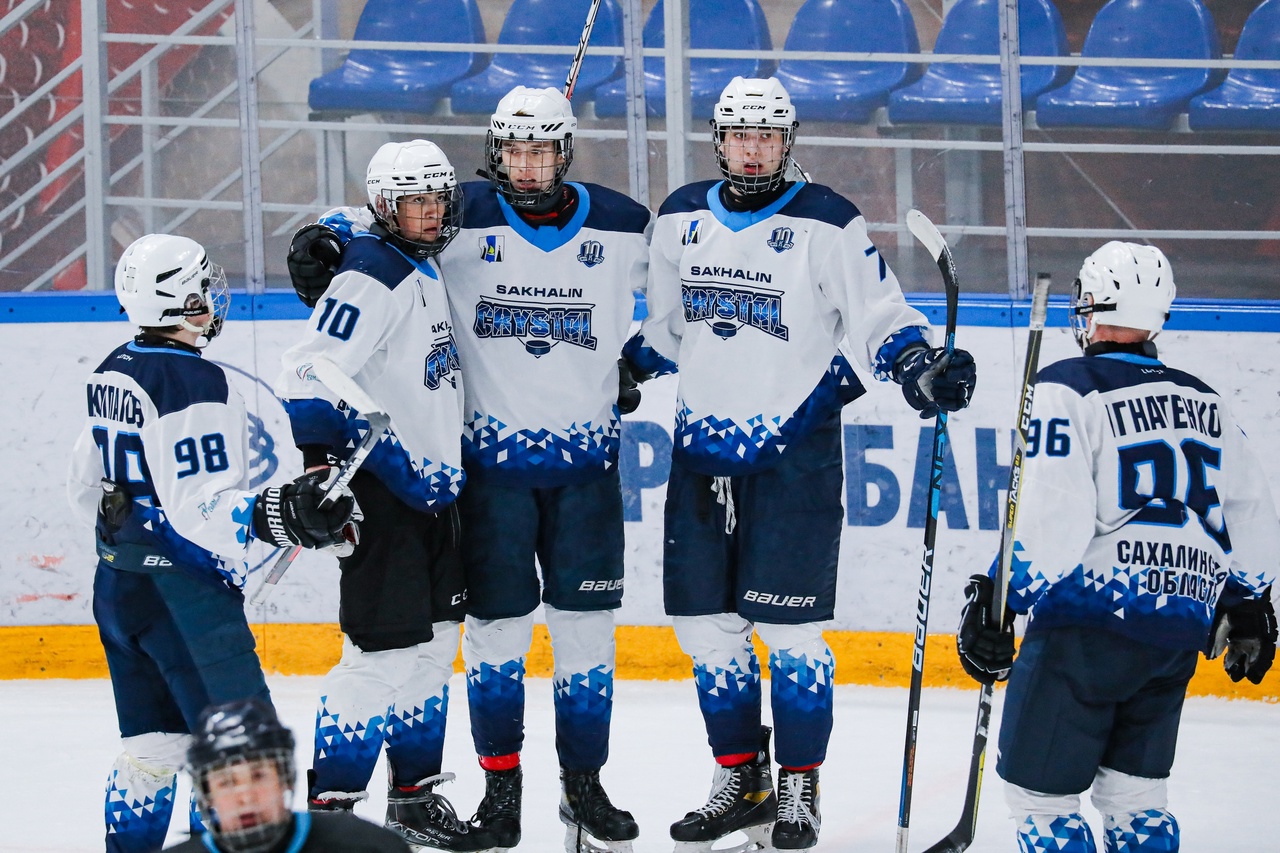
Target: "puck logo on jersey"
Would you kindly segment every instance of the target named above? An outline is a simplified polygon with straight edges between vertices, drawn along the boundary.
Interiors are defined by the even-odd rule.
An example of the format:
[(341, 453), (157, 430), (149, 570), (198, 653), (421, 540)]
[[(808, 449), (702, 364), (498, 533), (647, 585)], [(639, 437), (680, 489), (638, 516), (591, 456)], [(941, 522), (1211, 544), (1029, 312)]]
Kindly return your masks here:
[(425, 360), (424, 385), (431, 390), (437, 390), (440, 386), (442, 381), (446, 381), (455, 389), (457, 385), (457, 378), (455, 374), (460, 368), (460, 362), (455, 342), (451, 334), (445, 338), (436, 342)]
[(604, 261), (604, 247), (602, 243), (596, 240), (586, 240), (581, 245), (577, 260), (589, 268), (596, 266)]
[(479, 238), (479, 244), (481, 251), (481, 259), (489, 263), (502, 262), (504, 254), (503, 236), (497, 235), (487, 235)]
[(682, 245), (698, 244), (701, 230), (701, 219), (695, 219), (693, 220), (685, 220), (682, 225), (682, 234), (681, 239)]
[(473, 332), (480, 338), (514, 338), (520, 341), (528, 353), (536, 357), (547, 354), (557, 343), (565, 343), (591, 350), (597, 349), (597, 339), (592, 335), (593, 304), (533, 305), (484, 297), (477, 303)]
[(780, 227), (774, 229), (766, 244), (777, 253), (781, 253), (793, 247), (794, 230), (788, 227)]
[(683, 283), (682, 298), (686, 321), (691, 323), (701, 321), (708, 323), (715, 335), (726, 339), (734, 337), (742, 327), (755, 328), (784, 341), (789, 339), (789, 329), (781, 322), (782, 292), (759, 290), (747, 288)]

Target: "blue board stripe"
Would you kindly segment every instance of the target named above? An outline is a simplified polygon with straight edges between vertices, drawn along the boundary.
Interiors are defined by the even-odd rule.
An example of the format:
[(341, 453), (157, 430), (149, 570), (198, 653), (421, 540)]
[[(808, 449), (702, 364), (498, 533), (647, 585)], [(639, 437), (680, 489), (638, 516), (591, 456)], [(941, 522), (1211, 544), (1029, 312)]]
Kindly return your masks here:
[[(0, 323), (102, 322), (123, 320), (113, 290), (69, 293), (0, 293)], [(1217, 300), (1184, 298), (1178, 300), (1166, 329), (1173, 331), (1219, 331), (1280, 332), (1280, 300)], [(1026, 327), (1029, 321), (1030, 301), (1015, 303), (996, 294), (971, 294), (960, 296), (959, 325), (982, 327)], [(230, 320), (295, 320), (308, 318), (310, 312), (291, 291), (275, 290), (251, 297), (242, 291), (233, 291)], [(940, 326), (945, 323), (945, 301), (942, 294), (907, 293), (908, 302), (924, 313), (932, 324)], [(1047, 325), (1051, 327), (1066, 327), (1068, 296), (1051, 297)], [(646, 310), (643, 297), (637, 297), (635, 319), (642, 319)]]

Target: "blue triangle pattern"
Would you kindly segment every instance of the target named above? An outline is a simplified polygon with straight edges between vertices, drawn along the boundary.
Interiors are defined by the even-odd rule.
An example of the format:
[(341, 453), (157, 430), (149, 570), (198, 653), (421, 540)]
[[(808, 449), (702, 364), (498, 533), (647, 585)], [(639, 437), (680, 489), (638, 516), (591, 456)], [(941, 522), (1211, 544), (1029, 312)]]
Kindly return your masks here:
[(760, 702), (760, 671), (758, 658), (751, 652), (746, 669), (736, 659), (730, 669), (698, 664), (694, 666), (694, 678), (704, 714), (713, 714), (745, 706), (758, 706)]
[(382, 747), (386, 731), (386, 715), (375, 715), (366, 720), (352, 722), (341, 719), (341, 715), (330, 711), (327, 704), (328, 696), (322, 696), (320, 708), (317, 713), (313, 767), (317, 774), (316, 791), (360, 792), (365, 789)]
[(118, 769), (113, 768), (107, 782), (105, 801), (106, 845), (109, 853), (150, 853), (163, 845), (174, 807), (176, 774), (170, 777), (169, 784), (163, 785), (153, 792), (132, 792), (123, 786)]
[(574, 423), (563, 429), (516, 429), (491, 416), (474, 411), (465, 428), (463, 439), (463, 454), (467, 464), (481, 467), (533, 473), (562, 472), (586, 468), (607, 469), (617, 464), (620, 441), (620, 423), (614, 416), (601, 423)]
[(1176, 853), (1180, 848), (1180, 830), (1176, 819), (1165, 809), (1150, 809), (1139, 812), (1105, 817), (1105, 853)]
[(770, 666), (772, 683), (771, 698), (776, 713), (783, 709), (800, 713), (828, 710), (832, 707), (833, 695), (834, 658), (828, 647), (820, 655), (812, 657), (805, 655), (793, 656), (785, 650), (778, 650), (770, 654)]
[(1018, 826), (1017, 837), (1020, 853), (1098, 853), (1091, 830), (1081, 814), (1073, 813), (1068, 815), (1030, 815)]
[(429, 697), (420, 705), (396, 706), (390, 712), (386, 737), (387, 753), (397, 777), (392, 780), (393, 784), (411, 785), (440, 772), (445, 735), (448, 703), (448, 685), (446, 684), (439, 695)]

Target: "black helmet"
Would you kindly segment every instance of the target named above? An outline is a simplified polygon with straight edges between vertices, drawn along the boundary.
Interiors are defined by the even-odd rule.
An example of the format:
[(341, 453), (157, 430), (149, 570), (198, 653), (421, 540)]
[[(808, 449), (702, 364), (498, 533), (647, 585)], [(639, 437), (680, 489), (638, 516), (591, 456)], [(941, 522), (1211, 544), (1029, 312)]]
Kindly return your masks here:
[[(294, 781), (294, 736), (280, 722), (273, 707), (266, 702), (255, 698), (210, 707), (203, 712), (188, 752), (188, 762), (201, 814), (221, 849), (235, 853), (259, 853), (273, 848), (289, 830), (292, 820), (289, 809)], [(246, 764), (259, 761), (270, 762), (274, 765), (284, 798), (280, 812), (282, 819), (242, 829), (226, 830), (209, 799), (209, 777), (215, 771), (238, 764)]]

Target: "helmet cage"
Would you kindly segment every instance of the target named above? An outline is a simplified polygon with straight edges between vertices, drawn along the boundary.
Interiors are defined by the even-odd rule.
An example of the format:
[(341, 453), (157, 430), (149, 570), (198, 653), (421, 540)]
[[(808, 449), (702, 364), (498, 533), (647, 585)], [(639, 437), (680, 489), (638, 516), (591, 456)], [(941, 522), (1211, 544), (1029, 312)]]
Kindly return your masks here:
[[(281, 747), (260, 748), (229, 755), (214, 763), (192, 768), (193, 783), (198, 807), (204, 820), (217, 842), (220, 849), (232, 853), (264, 853), (274, 848), (289, 831), (291, 819), (291, 806), (295, 769), (293, 749)], [(215, 772), (237, 765), (248, 765), (257, 762), (268, 762), (278, 777), (282, 798), (280, 811), (284, 819), (235, 830), (226, 830), (210, 799), (209, 777)], [(258, 783), (252, 778), (244, 787), (249, 788)]]
[[(503, 121), (495, 116), (486, 137), (486, 175), (507, 202), (516, 207), (536, 207), (555, 196), (564, 184), (573, 156), (573, 133), (567, 132), (555, 137), (549, 137)], [(503, 160), (504, 143), (512, 141), (553, 141), (557, 157), (547, 188), (524, 191), (517, 190), (511, 181), (507, 167)]]
[[(712, 118), (711, 122), (713, 143), (718, 165), (722, 174), (729, 184), (745, 195), (757, 194), (771, 191), (782, 185), (791, 162), (791, 151), (794, 140), (796, 123), (789, 127), (781, 127), (770, 124), (722, 123)], [(738, 174), (731, 171), (725, 149), (725, 134), (737, 130), (771, 131), (781, 133), (783, 138), (782, 155), (777, 169), (768, 173), (753, 175)]]
[[(374, 199), (369, 206), (378, 222), (387, 230), (393, 244), (410, 256), (420, 260), (439, 255), (459, 233), (462, 220), (462, 197), (460, 187), (455, 183), (445, 189), (405, 191), (395, 187), (382, 187), (375, 196), (371, 188), (370, 194)], [(399, 202), (402, 198), (433, 194), (444, 195), (444, 211), (437, 237), (432, 240), (414, 240), (404, 235), (399, 222)]]
[[(230, 297), (228, 284), (223, 270), (219, 265), (208, 263), (209, 274), (201, 280), (201, 294), (189, 293), (186, 297), (182, 307), (171, 307), (161, 312), (161, 317), (175, 317), (179, 318), (175, 325), (202, 336), (207, 340), (212, 340), (220, 333), (229, 312)], [(204, 315), (209, 314), (209, 320), (202, 325), (193, 324), (186, 318)]]

